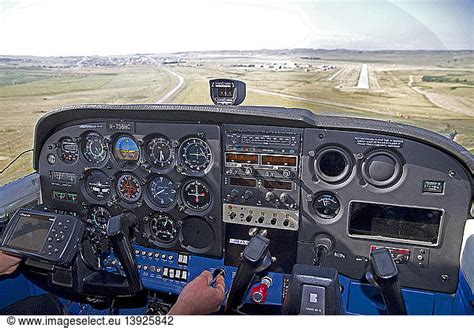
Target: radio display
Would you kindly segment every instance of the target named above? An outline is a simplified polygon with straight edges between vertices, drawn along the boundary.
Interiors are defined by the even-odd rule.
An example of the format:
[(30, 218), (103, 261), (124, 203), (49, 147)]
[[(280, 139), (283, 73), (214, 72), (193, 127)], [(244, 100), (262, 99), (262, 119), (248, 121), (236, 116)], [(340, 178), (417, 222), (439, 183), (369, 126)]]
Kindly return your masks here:
[(295, 156), (288, 156), (268, 155), (262, 155), (262, 164), (264, 165), (285, 166), (291, 166), (295, 167), (297, 164), (297, 157)]
[(237, 186), (256, 187), (256, 181), (255, 179), (243, 178), (239, 178), (231, 177), (230, 180), (230, 185)]
[(236, 153), (226, 153), (226, 162), (242, 163), (251, 164), (258, 164), (258, 155), (254, 154)]
[(283, 181), (269, 180), (265, 180), (263, 185), (264, 185), (265, 188), (270, 189), (271, 189), (290, 190), (291, 192), (292, 188), (292, 182)]
[(437, 245), (442, 215), (442, 210), (396, 206), (357, 202), (352, 202), (351, 206), (349, 222), (349, 235), (354, 236), (369, 236), (373, 238), (380, 237), (399, 239), (409, 241), (429, 243), (433, 245)]

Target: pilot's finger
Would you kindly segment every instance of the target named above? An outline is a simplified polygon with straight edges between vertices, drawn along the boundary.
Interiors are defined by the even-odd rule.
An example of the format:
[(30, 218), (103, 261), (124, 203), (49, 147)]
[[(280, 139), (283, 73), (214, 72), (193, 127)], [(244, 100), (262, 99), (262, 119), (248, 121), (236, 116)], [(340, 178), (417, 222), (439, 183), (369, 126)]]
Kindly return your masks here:
[(15, 272), (16, 268), (17, 270), (18, 265), (13, 265), (15, 266), (12, 266), (8, 268), (4, 271), (3, 270), (3, 274), (7, 275), (12, 273)]
[(201, 277), (205, 280), (208, 285), (212, 281), (213, 277), (211, 272), (207, 270), (203, 271), (200, 275), (200, 277)]
[(225, 294), (225, 279), (221, 275), (217, 278), (216, 282), (216, 286), (215, 288), (219, 291), (222, 296), (222, 300), (224, 298)]

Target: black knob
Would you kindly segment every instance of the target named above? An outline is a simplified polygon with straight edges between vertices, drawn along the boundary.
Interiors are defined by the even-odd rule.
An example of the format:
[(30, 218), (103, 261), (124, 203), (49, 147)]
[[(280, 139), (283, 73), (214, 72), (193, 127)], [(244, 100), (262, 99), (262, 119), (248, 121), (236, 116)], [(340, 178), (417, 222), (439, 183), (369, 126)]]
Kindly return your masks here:
[(252, 191), (248, 190), (247, 189), (244, 193), (244, 196), (243, 196), (245, 200), (247, 200), (253, 197), (253, 195)]
[(237, 214), (235, 212), (231, 212), (229, 215), (229, 216), (231, 220), (235, 219), (235, 218)]
[(230, 196), (231, 200), (233, 200), (238, 197), (239, 197), (239, 191), (235, 189), (232, 189), (231, 193), (230, 191)]
[(270, 222), (273, 226), (274, 225), (277, 223), (277, 219), (276, 218), (272, 218)]
[(252, 215), (248, 215), (246, 218), (247, 223), (248, 222), (251, 222), (252, 220)]
[(258, 218), (258, 223), (263, 223), (265, 219), (265, 217), (261, 216)]

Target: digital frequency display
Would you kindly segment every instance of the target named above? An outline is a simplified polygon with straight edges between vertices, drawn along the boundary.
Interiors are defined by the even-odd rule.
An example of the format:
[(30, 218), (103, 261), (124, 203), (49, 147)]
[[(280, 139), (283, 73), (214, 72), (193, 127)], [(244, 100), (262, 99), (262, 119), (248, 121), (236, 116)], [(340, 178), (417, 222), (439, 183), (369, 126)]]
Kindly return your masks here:
[(442, 214), (442, 211), (438, 210), (387, 205), (357, 202), (352, 202), (349, 223), (349, 235), (355, 235), (392, 238), (412, 241), (425, 242), (437, 245)]
[(230, 177), (230, 185), (237, 186), (256, 187), (256, 179), (237, 178)]
[(254, 154), (234, 153), (226, 153), (226, 162), (242, 163), (251, 164), (258, 164), (258, 155)]
[(285, 166), (293, 166), (293, 167), (297, 166), (297, 157), (295, 156), (287, 156), (267, 155), (263, 155), (262, 158), (262, 164), (264, 165)]
[(268, 189), (273, 189), (288, 190), (292, 190), (292, 182), (283, 181), (269, 180), (265, 180), (263, 184), (264, 187)]

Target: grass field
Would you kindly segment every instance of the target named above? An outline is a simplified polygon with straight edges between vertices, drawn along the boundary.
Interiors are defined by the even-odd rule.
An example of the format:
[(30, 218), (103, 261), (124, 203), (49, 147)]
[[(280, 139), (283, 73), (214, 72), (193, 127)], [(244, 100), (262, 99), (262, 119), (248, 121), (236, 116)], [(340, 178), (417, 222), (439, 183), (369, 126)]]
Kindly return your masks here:
[[(354, 54), (350, 56), (307, 60), (290, 56), (218, 57), (195, 54), (187, 57), (184, 63), (167, 67), (185, 78), (185, 87), (168, 102), (174, 103), (197, 104), (211, 104), (208, 89), (208, 79), (223, 77), (240, 79), (247, 83), (248, 93), (244, 105), (263, 105), (307, 108), (319, 114), (353, 116), (395, 121), (415, 125), (446, 134), (457, 131), (455, 140), (474, 153), (474, 59), (468, 56), (459, 60), (443, 57), (410, 54), (404, 62), (399, 56), (383, 54), (375, 58)], [(176, 78), (157, 64), (102, 67), (49, 68), (20, 68), (0, 66), (0, 166), (1, 169), (21, 151), (32, 147), (34, 127), (37, 119), (49, 111), (61, 106), (83, 103), (153, 103), (172, 89), (178, 83)], [(26, 156), (0, 177), (0, 186), (32, 171), (31, 156)], [(356, 88), (362, 62), (368, 63), (369, 89)], [(269, 68), (268, 64), (298, 62), (300, 66), (280, 69)], [(332, 64), (334, 68), (326, 71), (319, 68), (324, 64)], [(241, 65), (252, 63), (251, 67)]]
[[(0, 168), (4, 168), (20, 151), (32, 148), (34, 127), (39, 117), (56, 108), (68, 105), (84, 103), (147, 103), (154, 102), (173, 87), (175, 81), (170, 74), (156, 67), (144, 66), (129, 67), (68, 69), (22, 69), (0, 68), (0, 150)], [(0, 177), (0, 185), (10, 182), (32, 171), (31, 154), (23, 157)]]

